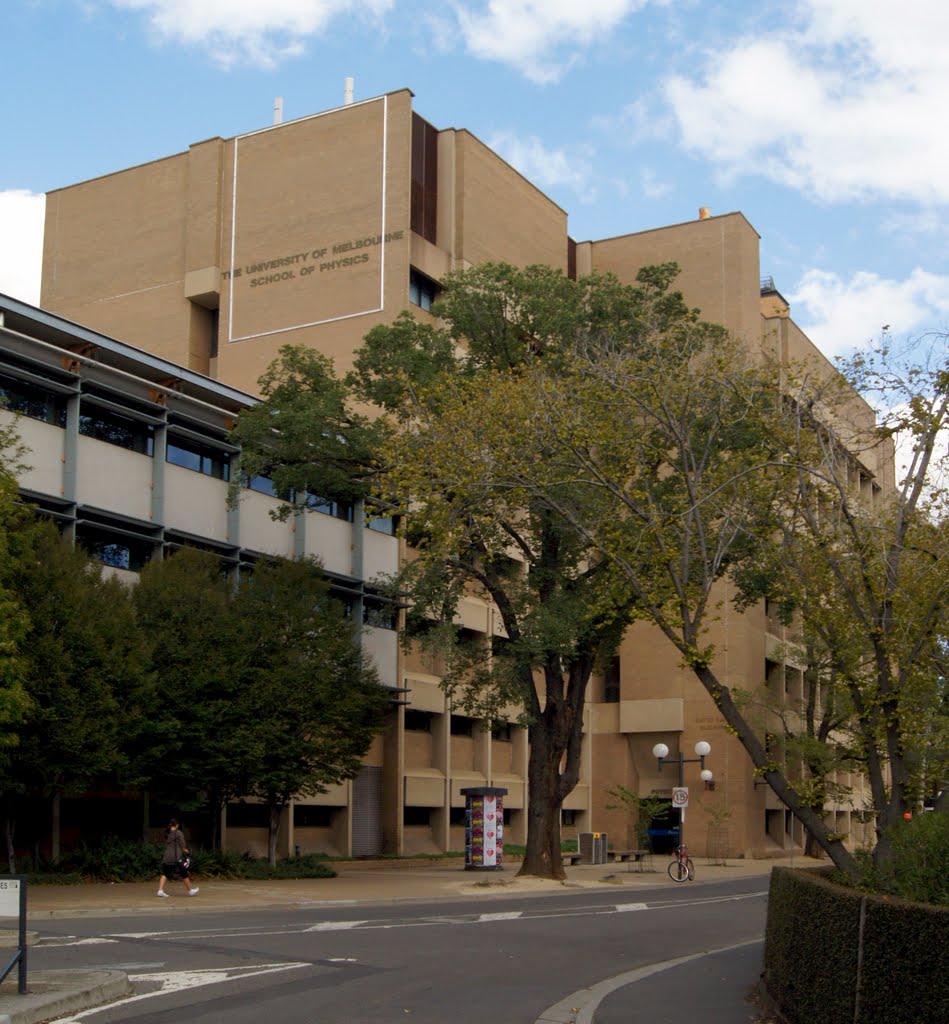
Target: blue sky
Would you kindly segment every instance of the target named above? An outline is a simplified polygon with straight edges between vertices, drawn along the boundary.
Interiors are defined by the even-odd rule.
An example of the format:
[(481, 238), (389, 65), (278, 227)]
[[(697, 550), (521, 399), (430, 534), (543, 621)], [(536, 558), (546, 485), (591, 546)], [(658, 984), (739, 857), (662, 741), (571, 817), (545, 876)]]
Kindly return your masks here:
[(465, 127), (492, 146), (568, 211), (570, 235), (581, 241), (693, 219), (702, 205), (719, 214), (740, 209), (762, 236), (761, 269), (791, 302), (793, 317), (829, 355), (859, 347), (888, 324), (894, 338), (949, 327), (949, 58), (949, 5), (943, 0), (754, 0), (442, 0), (4, 0), (0, 14), (6, 86), (2, 103), (4, 142), (0, 170), (0, 291), (38, 302), (43, 192), (186, 149), (199, 139), (242, 133), (271, 123), (274, 97), (283, 96), (285, 121), (341, 104), (345, 77), (353, 76), (357, 100), (407, 86), (415, 93), (415, 109), (439, 128)]

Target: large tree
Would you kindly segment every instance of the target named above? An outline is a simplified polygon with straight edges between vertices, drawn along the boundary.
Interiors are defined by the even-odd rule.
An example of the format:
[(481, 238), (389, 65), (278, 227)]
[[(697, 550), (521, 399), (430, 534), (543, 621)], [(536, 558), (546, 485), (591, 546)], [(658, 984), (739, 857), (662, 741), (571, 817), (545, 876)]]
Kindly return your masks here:
[(29, 628), (23, 642), (23, 679), (30, 702), (30, 711), (18, 730), (19, 742), (6, 759), (10, 790), (31, 803), (50, 801), (52, 809), (52, 855), (59, 854), (58, 810), (61, 796), (83, 793), (94, 783), (112, 778), (121, 762), (119, 738), (123, 729), (123, 696), (143, 671), (143, 649), (135, 624), (127, 589), (115, 579), (102, 576), (102, 565), (62, 536), (51, 522), (40, 522), (30, 531), (28, 559), (21, 558), (12, 583), (29, 616)]
[[(632, 618), (641, 613), (640, 600), (613, 562), (602, 557), (595, 543), (566, 516), (576, 486), (570, 473), (545, 477), (550, 491), (538, 489), (515, 468), (522, 453), (533, 467), (550, 466), (554, 452), (531, 424), (546, 417), (544, 405), (529, 383), (540, 376), (564, 385), (575, 346), (635, 336), (657, 325), (687, 325), (716, 338), (723, 332), (703, 324), (669, 286), (676, 269), (670, 265), (645, 272), (635, 287), (596, 275), (575, 282), (548, 268), (488, 264), (448, 277), (435, 311), (442, 325), (419, 324), (408, 317), (371, 331), (356, 359), (353, 378), (360, 396), (386, 407), (396, 424), (385, 452), (384, 495), (403, 502), (407, 536), (416, 549), (400, 580), (409, 602), (409, 639), (443, 649), (446, 685), (455, 703), (487, 718), (520, 708), (529, 736), (527, 849), (520, 873), (564, 877), (560, 846), (561, 806), (579, 779), (584, 706), (592, 673), (608, 664)], [(458, 604), (469, 593), (484, 597), (496, 607), (502, 628), (488, 644), (456, 628)], [(610, 513), (608, 495), (587, 490), (585, 515), (605, 521)]]
[[(915, 745), (907, 701), (918, 710), (932, 705), (923, 693), (932, 680), (932, 641), (944, 613), (949, 574), (933, 533), (945, 523), (942, 492), (931, 488), (935, 441), (947, 420), (946, 360), (901, 374), (878, 360), (859, 359), (839, 374), (813, 371), (796, 378), (789, 368), (749, 363), (740, 346), (720, 336), (711, 347), (707, 331), (683, 322), (647, 325), (647, 331), (621, 336), (579, 337), (567, 372), (550, 373), (542, 363), (515, 383), (493, 383), (467, 400), (485, 420), (502, 415), (502, 405), (536, 412), (469, 455), (481, 472), (501, 470), (509, 487), (526, 490), (560, 516), (620, 572), (644, 611), (701, 681), (761, 775), (839, 867), (852, 872), (854, 859), (822, 815), (814, 785), (796, 783), (774, 755), (762, 731), (719, 669), (707, 633), (727, 584), (739, 593), (739, 606), (767, 593), (800, 616), (811, 638), (819, 638), (851, 706), (860, 744), (854, 753), (869, 772), (879, 837), (878, 856), (886, 856), (885, 829), (907, 809), (909, 786), (906, 752)], [(880, 494), (874, 506), (858, 478), (861, 458), (886, 473), (885, 459), (874, 462), (869, 452), (899, 428), (914, 438), (913, 459), (899, 495)], [(876, 423), (854, 391), (889, 395), (890, 422)]]
[[(787, 385), (780, 430), (789, 471), (783, 475), (778, 561), (781, 570), (771, 581), (794, 601), (802, 627), (820, 642), (853, 707), (855, 751), (869, 780), (877, 836), (876, 859), (889, 857), (888, 829), (922, 802), (925, 788), (946, 785), (949, 762), (942, 654), (949, 597), (949, 514), (947, 433), (949, 429), (949, 362), (945, 335), (932, 335), (898, 352), (887, 338), (840, 364), (841, 375), (822, 379), (810, 373)], [(885, 475), (896, 459), (897, 490), (887, 489)], [(854, 392), (866, 397), (869, 406), (854, 401)], [(882, 480), (873, 477), (879, 466)]]
[(24, 561), (29, 562), (32, 556), (29, 540), (33, 525), (33, 514), (18, 502), (17, 474), (24, 468), (27, 452), (17, 432), (15, 418), (5, 415), (0, 418), (0, 775), (3, 779), (5, 832), (8, 851), (12, 849), (14, 810), (10, 804), (9, 779), (10, 758), (18, 740), (18, 726), (28, 711), (30, 703), (24, 683), (26, 667), (25, 643), (30, 627), (29, 613), (16, 589), (16, 575)]
[(340, 603), (332, 598), (318, 562), (311, 560), (261, 562), (235, 595), (235, 611), (244, 625), (240, 646), (233, 652), (241, 690), (238, 698), (244, 715), (252, 722), (246, 792), (266, 801), (269, 811), (268, 859), (275, 864), (277, 830), (281, 813), (293, 797), (325, 792), (328, 786), (355, 776), (375, 735), (379, 732), (391, 695), (381, 684)]
[(188, 809), (206, 804), (211, 811), (212, 845), (218, 842), (217, 824), (225, 802), (245, 791), (251, 763), (250, 754), (254, 725), (242, 709), (236, 660), (246, 637), (241, 635), (247, 624), (235, 613), (233, 583), (223, 572), (219, 558), (209, 552), (184, 548), (167, 560), (154, 560), (145, 567), (133, 592), (138, 624), (149, 643), (149, 680), (135, 701), (137, 713), (126, 734), (129, 762), (129, 780)]

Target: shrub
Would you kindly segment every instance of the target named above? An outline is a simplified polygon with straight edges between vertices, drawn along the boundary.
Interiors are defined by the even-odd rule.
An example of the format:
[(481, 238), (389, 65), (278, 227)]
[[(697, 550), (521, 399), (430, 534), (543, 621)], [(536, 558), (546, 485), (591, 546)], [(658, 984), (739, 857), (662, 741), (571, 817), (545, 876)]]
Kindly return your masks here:
[[(93, 843), (81, 843), (56, 863), (47, 862), (22, 870), (32, 884), (77, 884), (84, 881), (144, 881), (156, 879), (161, 871), (163, 845), (107, 836)], [(280, 861), (272, 868), (267, 861), (231, 852), (193, 850), (192, 855), (192, 873), (203, 878), (235, 879), (239, 878), (258, 879), (327, 878), (337, 875), (324, 854), (312, 854)]]
[[(911, 820), (899, 822), (888, 830), (887, 837), (892, 844), (893, 855), (890, 860), (879, 865), (874, 864), (869, 853), (863, 852), (858, 857), (860, 871), (856, 884), (863, 889), (912, 901), (940, 905), (949, 905), (949, 813), (922, 813)], [(833, 879), (841, 884), (853, 884), (847, 877), (835, 874)]]
[(857, 891), (833, 884), (819, 872), (776, 868), (772, 871), (764, 962), (766, 986), (789, 1024), (918, 1024), (919, 1020), (944, 1019), (940, 1007), (949, 1006), (949, 973), (939, 967), (941, 951), (949, 947), (949, 908), (925, 905)]

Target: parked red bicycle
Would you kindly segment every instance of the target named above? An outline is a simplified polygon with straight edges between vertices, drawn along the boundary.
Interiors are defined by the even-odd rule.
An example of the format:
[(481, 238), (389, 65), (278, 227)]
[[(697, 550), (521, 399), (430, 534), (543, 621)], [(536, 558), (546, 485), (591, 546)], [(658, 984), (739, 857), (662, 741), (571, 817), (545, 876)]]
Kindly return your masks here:
[(668, 867), (668, 873), (671, 879), (677, 882), (682, 882), (686, 880), (693, 880), (695, 876), (694, 865), (688, 855), (687, 849), (685, 845), (679, 845), (674, 851), (676, 859), (671, 862)]

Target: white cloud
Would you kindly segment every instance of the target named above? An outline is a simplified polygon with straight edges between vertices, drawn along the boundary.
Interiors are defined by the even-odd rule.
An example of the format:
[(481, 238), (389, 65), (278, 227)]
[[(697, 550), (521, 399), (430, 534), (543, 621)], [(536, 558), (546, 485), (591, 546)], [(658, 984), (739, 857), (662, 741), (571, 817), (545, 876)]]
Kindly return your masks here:
[(466, 48), (471, 55), (512, 65), (534, 82), (556, 81), (577, 58), (581, 50), (614, 30), (627, 16), (646, 5), (647, 0), (509, 0), (487, 0), (486, 4), (456, 3), (455, 13)]
[(23, 190), (0, 191), (0, 292), (35, 305), (39, 303), (45, 209), (45, 195)]
[(488, 146), (497, 152), (531, 182), (541, 188), (566, 187), (576, 192), (582, 201), (591, 201), (595, 198), (593, 166), (585, 151), (569, 152), (562, 148), (549, 150), (538, 137), (517, 135), (509, 132), (495, 134), (488, 142)]
[(894, 338), (903, 338), (929, 330), (937, 329), (949, 322), (949, 275), (939, 275), (917, 268), (905, 280), (890, 280), (868, 272), (858, 272), (847, 282), (834, 273), (814, 269), (806, 273), (788, 298), (796, 321), (824, 354), (830, 356), (846, 353), (865, 346), (870, 339), (878, 339), (885, 325)]
[(753, 172), (828, 201), (882, 197), (906, 199), (921, 203), (949, 203), (949, 134), (940, 129), (949, 101), (949, 62), (945, 58), (945, 41), (949, 33), (949, 6), (942, 0), (908, 0), (898, 5), (889, 0), (800, 0), (791, 10), (799, 26), (738, 42), (731, 49), (710, 54), (703, 77), (670, 77), (663, 89), (677, 120), (686, 147), (716, 162), (732, 177)]
[(307, 39), (322, 32), (335, 17), (354, 15), (380, 17), (393, 6), (395, 0), (108, 0), (113, 6), (145, 13), (151, 26), (160, 40), (203, 46), (215, 62), (226, 68), (241, 62), (271, 69), (285, 59), (302, 55)]
[(660, 199), (670, 194), (673, 190), (673, 186), (671, 182), (661, 180), (653, 169), (645, 167), (640, 170), (640, 183), (643, 194), (649, 199)]

